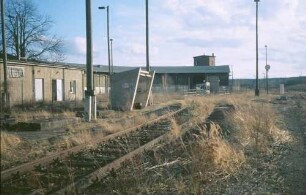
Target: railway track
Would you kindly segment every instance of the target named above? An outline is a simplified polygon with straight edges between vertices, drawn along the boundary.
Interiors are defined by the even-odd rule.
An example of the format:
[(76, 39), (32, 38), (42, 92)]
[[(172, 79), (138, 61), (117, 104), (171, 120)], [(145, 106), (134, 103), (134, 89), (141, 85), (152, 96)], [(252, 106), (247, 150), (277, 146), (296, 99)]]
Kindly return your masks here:
[(162, 116), (143, 125), (113, 134), (95, 142), (92, 147), (83, 146), (78, 146), (62, 152), (7, 170), (1, 172), (1, 194), (55, 194), (78, 193), (91, 185), (96, 181), (101, 179), (116, 169), (120, 168), (121, 164), (146, 150), (150, 149), (156, 144), (171, 138), (171, 122), (170, 118), (173, 117), (180, 123), (184, 122), (182, 118), (188, 121), (188, 117), (179, 117), (189, 111), (186, 107), (173, 112)]

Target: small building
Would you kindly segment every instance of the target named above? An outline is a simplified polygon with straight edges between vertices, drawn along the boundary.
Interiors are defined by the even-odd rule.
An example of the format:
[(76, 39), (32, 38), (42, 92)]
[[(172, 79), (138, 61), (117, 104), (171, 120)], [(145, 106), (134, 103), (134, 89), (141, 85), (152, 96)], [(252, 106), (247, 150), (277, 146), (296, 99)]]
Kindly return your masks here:
[[(68, 101), (74, 102), (83, 100), (86, 76), (83, 68), (62, 64), (56, 64), (37, 62), (15, 61), (10, 60), (7, 65), (7, 77), (9, 98), (10, 106), (15, 105), (20, 105), (38, 102), (43, 102), (50, 103)], [(3, 62), (0, 60), (0, 67), (1, 93), (3, 90), (4, 75), (3, 72)]]
[(216, 56), (214, 54), (213, 52), (211, 56), (209, 55), (204, 55), (206, 54), (202, 55), (193, 57), (194, 59), (194, 66), (215, 66), (215, 60)]

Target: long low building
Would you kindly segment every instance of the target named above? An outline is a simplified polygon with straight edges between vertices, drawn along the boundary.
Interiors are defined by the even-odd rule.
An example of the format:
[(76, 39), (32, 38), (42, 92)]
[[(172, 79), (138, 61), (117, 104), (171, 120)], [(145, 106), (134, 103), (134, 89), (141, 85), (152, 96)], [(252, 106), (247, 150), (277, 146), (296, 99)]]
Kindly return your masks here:
[[(169, 92), (181, 92), (190, 90), (195, 89), (198, 84), (202, 84), (209, 81), (211, 85), (211, 89), (214, 93), (218, 91), (219, 86), (229, 86), (229, 76), (230, 70), (228, 65), (223, 65), (221, 66), (160, 66), (158, 67), (154, 66), (150, 67), (150, 70), (155, 71), (155, 77), (153, 85), (153, 91), (157, 92), (162, 90), (166, 90)], [(109, 75), (109, 66), (98, 65), (94, 67), (94, 74)], [(131, 70), (137, 68), (137, 67), (114, 66), (112, 69), (114, 74)]]
[[(33, 62), (21, 61), (15, 61), (9, 60), (7, 69), (8, 85), (8, 89), (10, 101), (10, 106), (28, 103), (41, 102), (52, 103), (52, 102), (75, 101), (81, 101), (85, 98), (86, 82), (86, 67), (84, 64), (62, 63)], [(210, 66), (167, 66), (151, 67), (151, 70), (155, 71), (155, 78), (153, 84), (153, 92), (185, 92), (189, 90), (194, 89), (200, 84), (206, 82), (210, 82), (212, 92), (217, 92), (220, 86), (229, 86), (229, 76), (230, 70), (228, 65), (216, 66)], [(109, 77), (109, 67), (104, 65), (94, 65), (94, 85), (96, 94), (107, 94), (110, 88)], [(113, 66), (112, 69), (113, 74), (131, 70), (140, 67)], [(0, 78), (1, 82), (0, 89), (2, 95), (4, 78), (3, 63), (1, 59), (0, 64)]]

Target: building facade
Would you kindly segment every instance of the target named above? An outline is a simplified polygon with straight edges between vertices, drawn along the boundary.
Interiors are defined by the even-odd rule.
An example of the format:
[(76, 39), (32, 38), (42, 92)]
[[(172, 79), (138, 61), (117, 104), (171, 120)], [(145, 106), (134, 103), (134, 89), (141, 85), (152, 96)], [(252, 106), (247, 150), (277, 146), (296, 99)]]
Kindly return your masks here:
[[(14, 61), (9, 61), (7, 65), (7, 78), (9, 98), (10, 106), (38, 102), (44, 102), (48, 103), (52, 102), (73, 101), (81, 101), (84, 96), (85, 79), (86, 77), (85, 72), (82, 68), (77, 68), (60, 65), (41, 63)], [(3, 83), (4, 79), (3, 68), (3, 63), (0, 61), (1, 83), (1, 92), (3, 89)]]
[[(74, 102), (81, 101), (85, 98), (86, 82), (86, 65), (82, 64), (64, 64), (62, 63), (54, 64), (43, 62), (37, 62), (15, 61), (10, 60), (7, 67), (8, 87), (10, 106), (39, 102), (51, 103), (58, 102)], [(196, 89), (200, 85), (209, 82), (211, 87), (211, 92), (218, 92), (220, 86), (228, 87), (229, 83), (229, 74), (230, 72), (229, 65), (215, 66), (215, 55), (210, 56), (198, 56), (194, 57), (196, 66), (168, 66), (150, 67), (151, 70), (155, 72), (155, 76), (152, 88), (152, 92), (185, 92)], [(108, 94), (111, 86), (110, 83), (108, 66), (99, 65), (93, 67), (93, 79), (95, 94), (108, 98)], [(113, 66), (113, 74), (129, 71), (140, 67)], [(0, 78), (1, 82), (0, 89), (2, 95), (3, 93), (3, 83), (4, 79), (3, 68), (3, 62), (0, 60)]]
[(216, 57), (213, 52), (211, 56), (209, 55), (202, 55), (193, 57), (194, 59), (194, 66), (215, 66), (216, 62), (215, 64), (216, 60), (215, 59)]

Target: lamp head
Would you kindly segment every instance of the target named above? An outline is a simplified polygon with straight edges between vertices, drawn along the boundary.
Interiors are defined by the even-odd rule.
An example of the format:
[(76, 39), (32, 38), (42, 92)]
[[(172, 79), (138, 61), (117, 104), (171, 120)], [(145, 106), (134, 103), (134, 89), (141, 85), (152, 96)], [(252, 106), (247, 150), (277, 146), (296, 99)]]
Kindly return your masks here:
[(100, 6), (102, 7), (98, 7), (98, 9), (106, 9), (106, 7), (104, 6)]

